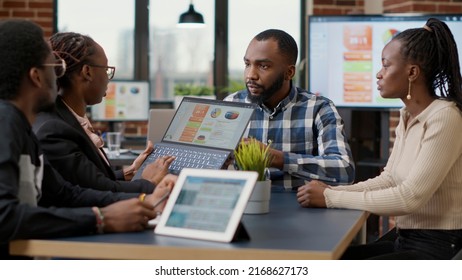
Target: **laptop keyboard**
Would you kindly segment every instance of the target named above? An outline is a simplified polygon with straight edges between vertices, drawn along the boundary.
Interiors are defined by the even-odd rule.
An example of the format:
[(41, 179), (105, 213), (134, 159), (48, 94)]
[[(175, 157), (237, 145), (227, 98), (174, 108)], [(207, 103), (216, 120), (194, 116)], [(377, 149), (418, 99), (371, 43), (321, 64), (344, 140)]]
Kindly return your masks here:
[(176, 147), (164, 146), (156, 146), (155, 151), (148, 156), (148, 157), (151, 162), (160, 157), (168, 155), (175, 156), (176, 158), (171, 164), (169, 168), (169, 172), (174, 174), (178, 174), (184, 168), (212, 169), (220, 169), (222, 166), (228, 155), (228, 152), (219, 152), (201, 151), (196, 149), (192, 149), (188, 150), (183, 147), (181, 149)]

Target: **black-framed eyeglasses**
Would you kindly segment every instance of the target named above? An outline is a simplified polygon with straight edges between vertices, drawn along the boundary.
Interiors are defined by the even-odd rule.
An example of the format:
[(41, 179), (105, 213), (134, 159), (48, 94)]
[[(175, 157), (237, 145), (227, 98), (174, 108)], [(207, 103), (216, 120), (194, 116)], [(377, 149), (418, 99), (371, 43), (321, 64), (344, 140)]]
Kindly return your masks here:
[(60, 77), (64, 76), (64, 75), (66, 71), (66, 63), (64, 59), (58, 58), (56, 59), (56, 63), (45, 63), (41, 66), (54, 67), (56, 78), (60, 78)]
[(92, 64), (85, 64), (92, 67), (94, 67), (105, 68), (106, 70), (107, 75), (109, 80), (113, 79), (115, 72), (115, 67), (113, 66), (108, 66)]

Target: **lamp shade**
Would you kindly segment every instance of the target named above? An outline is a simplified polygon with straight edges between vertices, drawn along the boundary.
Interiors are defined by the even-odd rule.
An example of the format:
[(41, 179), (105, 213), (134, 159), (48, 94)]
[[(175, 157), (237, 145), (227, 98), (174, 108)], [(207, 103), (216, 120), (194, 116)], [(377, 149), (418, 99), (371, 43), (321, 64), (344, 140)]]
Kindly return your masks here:
[(199, 25), (204, 24), (204, 20), (202, 15), (194, 10), (194, 8), (193, 4), (190, 4), (189, 7), (188, 11), (180, 15), (179, 21), (178, 23), (179, 25), (188, 24), (197, 24)]

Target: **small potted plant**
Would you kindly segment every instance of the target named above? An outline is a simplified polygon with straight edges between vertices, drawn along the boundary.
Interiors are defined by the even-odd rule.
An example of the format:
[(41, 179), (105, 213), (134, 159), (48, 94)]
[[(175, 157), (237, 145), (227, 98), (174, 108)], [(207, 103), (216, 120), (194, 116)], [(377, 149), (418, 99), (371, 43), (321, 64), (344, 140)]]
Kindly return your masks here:
[(269, 212), (269, 203), (271, 191), (271, 181), (267, 175), (272, 160), (272, 156), (269, 151), (271, 143), (265, 147), (258, 141), (254, 138), (250, 138), (246, 140), (242, 140), (238, 147), (234, 152), (235, 162), (238, 169), (248, 171), (256, 171), (258, 174), (258, 180), (255, 186), (244, 213), (249, 214), (261, 214)]

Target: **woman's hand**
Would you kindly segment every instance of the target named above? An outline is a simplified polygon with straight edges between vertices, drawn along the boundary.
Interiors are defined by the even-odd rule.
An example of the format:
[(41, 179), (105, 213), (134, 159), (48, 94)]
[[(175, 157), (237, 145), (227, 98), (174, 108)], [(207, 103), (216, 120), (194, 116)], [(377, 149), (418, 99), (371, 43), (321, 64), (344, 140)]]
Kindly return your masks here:
[(142, 173), (142, 178), (150, 181), (155, 185), (157, 185), (168, 173), (168, 169), (171, 163), (175, 160), (175, 156), (164, 156), (159, 158), (158, 158), (152, 163), (151, 163), (145, 167)]
[(324, 190), (331, 187), (317, 180), (313, 180), (307, 184), (299, 187), (297, 193), (297, 200), (302, 207), (314, 207), (325, 208), (326, 204), (324, 194)]
[(136, 158), (132, 164), (135, 170), (135, 172), (137, 171), (145, 160), (150, 154), (154, 149), (153, 143), (150, 141), (148, 141), (147, 144), (146, 149)]
[(148, 140), (146, 149), (137, 157), (131, 165), (123, 170), (124, 174), (124, 177), (126, 181), (130, 181), (138, 170), (142, 164), (149, 155), (153, 150), (153, 144), (150, 140), (149, 142)]

